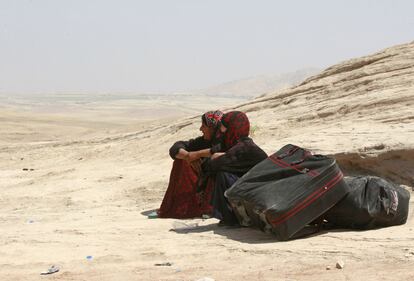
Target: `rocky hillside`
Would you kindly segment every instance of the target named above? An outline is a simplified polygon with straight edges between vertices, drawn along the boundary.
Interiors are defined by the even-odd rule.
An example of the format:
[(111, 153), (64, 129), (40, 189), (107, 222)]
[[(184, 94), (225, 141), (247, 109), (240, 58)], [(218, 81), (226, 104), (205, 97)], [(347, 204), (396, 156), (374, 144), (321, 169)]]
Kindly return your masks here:
[[(296, 87), (271, 94), (238, 107), (238, 109), (249, 112), (259, 130), (258, 137), (269, 149), (283, 143), (292, 142), (326, 153), (334, 153), (343, 168), (359, 173), (375, 173), (411, 184), (414, 183), (414, 105), (414, 42), (389, 48), (369, 56), (354, 59), (335, 65), (308, 79)], [(269, 134), (275, 136), (269, 139)]]
[[(298, 144), (317, 152), (335, 155), (344, 169), (358, 173), (368, 173), (382, 175), (407, 184), (414, 184), (414, 111), (414, 42), (388, 48), (372, 55), (348, 60), (328, 68), (316, 75), (309, 78), (296, 87), (275, 92), (234, 107), (234, 109), (247, 112), (252, 122), (252, 130), (255, 141), (271, 153), (287, 143)], [(171, 126), (171, 140), (193, 136), (198, 127), (198, 117), (183, 120)], [(379, 163), (393, 163), (385, 165)]]

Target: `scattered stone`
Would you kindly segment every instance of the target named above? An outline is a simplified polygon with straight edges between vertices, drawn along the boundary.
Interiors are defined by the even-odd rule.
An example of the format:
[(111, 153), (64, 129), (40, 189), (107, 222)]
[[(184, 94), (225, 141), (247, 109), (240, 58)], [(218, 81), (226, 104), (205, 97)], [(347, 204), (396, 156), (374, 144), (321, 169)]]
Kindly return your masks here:
[(58, 272), (59, 272), (60, 269), (59, 266), (53, 265), (46, 270), (48, 271), (44, 271), (39, 274), (42, 275), (47, 275), (52, 274)]
[(21, 169), (24, 171), (28, 171), (30, 169), (26, 168)]
[(339, 269), (343, 269), (345, 264), (343, 261), (338, 261), (336, 264), (336, 268)]
[(34, 169), (32, 168), (30, 168), (30, 171), (34, 171)]
[(78, 159), (79, 161), (84, 159), (82, 157)]
[(327, 270), (331, 270), (331, 266), (327, 266), (326, 269)]
[(180, 221), (174, 221), (172, 225), (172, 229), (169, 230), (172, 231), (178, 232), (182, 231), (189, 231), (197, 228), (199, 224), (197, 223), (188, 223)]

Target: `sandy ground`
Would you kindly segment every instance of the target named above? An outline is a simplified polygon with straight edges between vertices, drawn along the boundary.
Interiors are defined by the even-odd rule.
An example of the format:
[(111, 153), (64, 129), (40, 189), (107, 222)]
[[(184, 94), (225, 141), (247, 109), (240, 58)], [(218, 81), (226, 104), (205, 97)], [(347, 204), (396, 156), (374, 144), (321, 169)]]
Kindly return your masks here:
[[(173, 219), (147, 219), (145, 213), (159, 206), (167, 186), (172, 162), (168, 155), (168, 149), (174, 141), (199, 135), (199, 116), (185, 112), (186, 118), (165, 106), (155, 118), (141, 120), (131, 113), (123, 116), (121, 109), (108, 103), (92, 110), (58, 113), (45, 110), (36, 112), (18, 104), (0, 106), (0, 280), (197, 280), (203, 277), (223, 280), (414, 280), (414, 237), (413, 198), (410, 202), (410, 213), (406, 225), (367, 231), (324, 231), (307, 238), (284, 242), (277, 241), (272, 235), (248, 228), (220, 228), (215, 219), (194, 219), (186, 222), (199, 224), (196, 228), (186, 231), (170, 231), (178, 221)], [(295, 88), (263, 97), (236, 107), (247, 112), (251, 121), (253, 139), (269, 153), (273, 153), (286, 143), (294, 143), (321, 153), (334, 155), (347, 174), (371, 174), (385, 177), (404, 185), (411, 192), (414, 181), (414, 90), (413, 54), (399, 48), (367, 58), (342, 64)], [(38, 275), (53, 264), (61, 267), (60, 272), (47, 276)], [(335, 268), (337, 261), (344, 261), (344, 269)], [(204, 106), (221, 107), (205, 101)], [(388, 67), (392, 58), (396, 69)], [(161, 108), (155, 101), (150, 108)], [(171, 266), (155, 266), (168, 262)], [(400, 63), (394, 62), (402, 53)]]
[[(406, 225), (369, 231), (346, 231), (322, 232), (310, 238), (278, 243), (273, 236), (249, 228), (233, 229), (219, 228), (215, 219), (188, 221), (200, 225), (187, 233), (170, 231), (177, 219), (149, 219), (142, 213), (158, 207), (165, 191), (172, 162), (167, 155), (168, 147), (179, 137), (197, 134), (198, 117), (183, 119), (179, 124), (161, 125), (156, 122), (137, 125), (133, 122), (125, 126), (138, 126), (135, 132), (108, 134), (108, 125), (97, 122), (50, 118), (44, 116), (2, 112), (1, 131), (4, 132), (0, 148), (0, 214), (1, 236), (0, 275), (2, 280), (194, 280), (204, 277), (210, 277), (216, 280), (407, 280), (414, 278), (414, 222), (411, 214)], [(49, 276), (38, 275), (52, 264), (60, 265), (60, 272)], [(338, 131), (332, 129), (327, 135), (326, 151), (337, 151), (335, 143), (328, 144)], [(258, 143), (271, 152), (262, 134), (256, 131)], [(345, 261), (345, 268), (340, 270), (334, 267), (339, 260)], [(306, 143), (306, 132), (295, 143)], [(278, 140), (281, 146), (290, 139), (285, 137)], [(169, 261), (172, 266), (154, 266)], [(11, 119), (22, 126), (10, 125)], [(26, 133), (30, 127), (33, 133)]]

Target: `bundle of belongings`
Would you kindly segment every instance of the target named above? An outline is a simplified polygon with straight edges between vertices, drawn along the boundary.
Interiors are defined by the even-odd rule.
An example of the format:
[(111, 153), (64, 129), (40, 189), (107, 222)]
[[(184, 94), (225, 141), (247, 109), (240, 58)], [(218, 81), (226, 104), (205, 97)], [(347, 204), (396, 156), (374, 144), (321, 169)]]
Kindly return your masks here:
[(407, 219), (410, 193), (402, 187), (377, 177), (345, 177), (334, 159), (323, 155), (314, 155), (308, 150), (289, 144), (258, 164), (231, 186), (225, 194), (232, 207), (239, 222), (243, 226), (255, 226), (267, 232), (273, 232), (279, 240), (286, 240), (296, 238), (297, 234), (307, 226), (322, 222), (341, 228), (366, 229), (404, 224)]

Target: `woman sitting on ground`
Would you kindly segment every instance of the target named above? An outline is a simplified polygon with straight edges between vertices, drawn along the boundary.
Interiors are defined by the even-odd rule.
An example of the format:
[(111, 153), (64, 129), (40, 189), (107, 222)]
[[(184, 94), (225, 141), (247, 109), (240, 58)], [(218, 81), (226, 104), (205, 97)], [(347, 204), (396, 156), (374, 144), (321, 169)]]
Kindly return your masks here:
[[(207, 184), (203, 192), (197, 193), (197, 181), (200, 185), (200, 178), (207, 182), (206, 178), (201, 176), (200, 169), (201, 160), (202, 158), (211, 156), (210, 149), (220, 143), (218, 136), (219, 123), (223, 114), (221, 111), (209, 111), (202, 115), (202, 122), (200, 130), (204, 135), (188, 141), (178, 141), (169, 149), (170, 156), (174, 159), (173, 166), (171, 171), (169, 184), (158, 213), (158, 217), (165, 218), (189, 218), (200, 217), (204, 214), (211, 215), (212, 208), (210, 204), (212, 188), (212, 182)], [(213, 150), (218, 151), (219, 147)]]
[(233, 225), (237, 224), (237, 219), (234, 214), (230, 205), (224, 195), (224, 193), (238, 178), (242, 176), (258, 163), (267, 158), (267, 154), (249, 138), (250, 124), (248, 118), (245, 113), (238, 111), (235, 111), (224, 114), (222, 118), (220, 130), (224, 134), (223, 149), (217, 148), (217, 146), (212, 149), (212, 152), (222, 150), (226, 152), (217, 152), (213, 154), (209, 160), (202, 164), (202, 171), (207, 175), (215, 177), (213, 193), (211, 202), (213, 206), (213, 216), (221, 221), (218, 225)]

